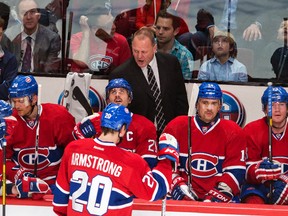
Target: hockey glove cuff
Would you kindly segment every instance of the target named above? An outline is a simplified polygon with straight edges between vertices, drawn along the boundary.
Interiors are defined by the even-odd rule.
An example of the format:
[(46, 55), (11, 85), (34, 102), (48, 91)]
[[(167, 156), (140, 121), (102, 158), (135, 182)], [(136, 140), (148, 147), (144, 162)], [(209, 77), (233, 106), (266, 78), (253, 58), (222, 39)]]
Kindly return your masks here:
[(287, 205), (288, 203), (288, 176), (286, 175), (280, 175), (280, 176), (277, 181), (273, 183), (272, 201), (273, 204), (280, 205)]
[(179, 176), (173, 179), (171, 188), (172, 188), (171, 196), (173, 199), (174, 200), (194, 200), (192, 201), (198, 200), (198, 196), (196, 194), (193, 190), (189, 190), (188, 186), (186, 185), (185, 180), (181, 177)]
[(179, 162), (179, 148), (178, 143), (174, 136), (171, 135), (167, 133), (162, 133), (159, 139), (159, 150), (157, 156), (158, 160), (168, 159), (169, 160), (172, 162), (173, 162), (173, 170), (176, 170), (177, 167)]
[(217, 185), (219, 186), (216, 188), (211, 189), (206, 195), (204, 199), (204, 202), (223, 202), (228, 203), (232, 201), (233, 196), (231, 188), (225, 183), (221, 182)]
[(270, 162), (268, 159), (264, 159), (256, 165), (255, 169), (255, 173), (256, 179), (260, 182), (258, 183), (263, 183), (268, 180), (273, 180), (278, 178), (281, 174), (281, 166), (278, 162), (272, 161), (274, 162)]

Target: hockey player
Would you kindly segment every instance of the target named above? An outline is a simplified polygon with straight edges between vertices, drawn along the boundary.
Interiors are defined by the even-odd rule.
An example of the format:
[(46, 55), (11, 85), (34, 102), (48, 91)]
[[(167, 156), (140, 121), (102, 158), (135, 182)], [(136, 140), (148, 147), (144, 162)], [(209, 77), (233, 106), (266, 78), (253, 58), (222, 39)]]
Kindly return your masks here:
[[(12, 134), (13, 128), (17, 122), (15, 118), (13, 117), (11, 117), (12, 111), (12, 107), (6, 102), (2, 100), (0, 100), (0, 147), (0, 159), (1, 169), (3, 166), (3, 152), (2, 146), (6, 140), (6, 136), (8, 136)], [(17, 192), (15, 187), (13, 187), (14, 184), (10, 181), (6, 181), (6, 194), (13, 194), (14, 191), (15, 195)], [(3, 184), (1, 183), (0, 195), (2, 196), (2, 191), (3, 187), (2, 186)], [(0, 174), (0, 180), (2, 183), (2, 171)]]
[(145, 160), (138, 155), (122, 149), (116, 146), (125, 134), (131, 122), (131, 114), (126, 106), (110, 103), (104, 110), (101, 119), (101, 133), (99, 137), (94, 139), (83, 139), (74, 141), (69, 144), (65, 150), (57, 178), (56, 187), (53, 203), (55, 213), (62, 216), (67, 215), (71, 216), (82, 215), (101, 215), (110, 216), (123, 215), (127, 216), (131, 215), (134, 196), (144, 199), (152, 201), (163, 198), (166, 194), (170, 187), (172, 176), (172, 165), (176, 167), (179, 160), (178, 144), (175, 138), (168, 134), (162, 134), (159, 143), (159, 151), (157, 154), (159, 161), (155, 168), (151, 170)]
[[(286, 90), (280, 86), (278, 87), (270, 87), (272, 92), (271, 96), (272, 104), (272, 137), (271, 135), (272, 143), (272, 163), (269, 159), (269, 133), (267, 117), (268, 109), (269, 87), (265, 90), (261, 99), (263, 111), (265, 113), (265, 117), (261, 118), (246, 125), (244, 129), (247, 139), (247, 147), (248, 153), (247, 164), (246, 183), (243, 187), (241, 194), (242, 202), (247, 203), (268, 203), (280, 205), (288, 205), (288, 178), (287, 174), (288, 168), (288, 140), (287, 117), (287, 112), (288, 96)], [(270, 183), (272, 188), (271, 195), (270, 192)]]
[[(67, 144), (74, 139), (72, 133), (75, 122), (74, 117), (62, 106), (54, 104), (37, 104), (38, 85), (34, 77), (30, 75), (28, 76), (18, 75), (14, 80), (9, 90), (9, 95), (12, 106), (14, 107), (12, 115), (17, 119), (17, 124), (14, 131), (18, 131), (7, 138), (7, 179), (15, 183), (18, 193), (18, 198), (24, 198), (30, 196), (32, 192), (48, 193), (55, 187), (56, 175), (58, 171), (63, 151)], [(28, 186), (31, 182), (35, 182), (35, 186), (39, 188), (30, 190)], [(37, 129), (40, 132), (36, 139)]]
[[(154, 124), (144, 116), (136, 114), (133, 114), (131, 124), (126, 134), (123, 138), (121, 142), (118, 146), (122, 148), (138, 154), (142, 156), (147, 162), (152, 169), (156, 165), (157, 161), (156, 157), (157, 153), (157, 137), (156, 128)], [(125, 79), (121, 78), (111, 80), (106, 87), (106, 97), (108, 104), (110, 102), (128, 107), (132, 100), (133, 96), (132, 89), (130, 85)], [(84, 118), (80, 123), (78, 123), (74, 128), (74, 136), (78, 139), (88, 138), (96, 136), (97, 138), (101, 133), (100, 120), (102, 113), (100, 112)]]
[[(172, 198), (176, 200), (198, 200), (208, 202), (226, 202), (237, 201), (242, 183), (244, 179), (245, 171), (245, 151), (246, 145), (242, 130), (235, 122), (228, 120), (220, 119), (219, 114), (222, 104), (222, 92), (217, 83), (209, 82), (203, 82), (200, 86), (196, 106), (197, 113), (195, 117), (181, 116), (177, 117), (167, 124), (164, 132), (173, 135), (179, 143), (180, 159), (180, 163), (177, 172), (173, 173), (173, 180), (171, 194)], [(191, 144), (192, 148), (191, 161), (189, 165), (188, 152), (188, 120), (191, 119)], [(191, 189), (188, 189), (187, 183), (189, 185)], [(189, 178), (193, 181), (188, 182)], [(189, 175), (191, 172), (192, 176)]]

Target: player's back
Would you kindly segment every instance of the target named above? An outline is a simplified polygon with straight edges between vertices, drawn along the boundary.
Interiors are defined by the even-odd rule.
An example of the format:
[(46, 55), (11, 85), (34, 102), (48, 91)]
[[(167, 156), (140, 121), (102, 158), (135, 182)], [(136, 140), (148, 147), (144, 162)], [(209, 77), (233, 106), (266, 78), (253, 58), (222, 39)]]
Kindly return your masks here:
[[(98, 139), (83, 139), (69, 144), (65, 152), (62, 164), (66, 164), (65, 168), (62, 166), (59, 172), (57, 180), (58, 185), (65, 190), (70, 191), (72, 198), (69, 202), (68, 211), (68, 215), (75, 215), (81, 211), (84, 215), (120, 215), (130, 215), (132, 210), (133, 193), (139, 185), (137, 187), (137, 182), (142, 181), (142, 177), (149, 169), (144, 160), (139, 155), (119, 149), (115, 144), (108, 142), (103, 142)], [(62, 178), (62, 171), (67, 172), (67, 176), (72, 176), (72, 178), (62, 182), (65, 177)]]

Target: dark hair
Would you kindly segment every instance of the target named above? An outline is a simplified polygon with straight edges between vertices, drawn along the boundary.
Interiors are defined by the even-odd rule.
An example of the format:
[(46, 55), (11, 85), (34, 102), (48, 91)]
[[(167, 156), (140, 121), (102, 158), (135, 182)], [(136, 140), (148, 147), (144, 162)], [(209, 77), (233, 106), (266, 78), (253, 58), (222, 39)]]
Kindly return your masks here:
[(4, 27), (5, 22), (3, 18), (0, 17), (0, 28), (3, 28), (3, 31), (4, 30), (3, 26)]
[(154, 30), (152, 30), (148, 27), (142, 27), (133, 34), (132, 41), (133, 43), (133, 41), (136, 36), (141, 38), (142, 40), (144, 37), (148, 37), (150, 40), (153, 46), (154, 44), (155, 46), (156, 42), (155, 36), (153, 31)]
[(160, 10), (157, 15), (155, 23), (157, 23), (159, 17), (163, 18), (172, 19), (172, 25), (174, 30), (179, 27), (180, 27), (180, 25), (181, 21), (179, 17), (168, 12), (166, 11), (168, 10)]
[(214, 23), (214, 18), (212, 14), (208, 11), (202, 8), (203, 9), (200, 9), (197, 13), (197, 25), (195, 27), (197, 31), (206, 31), (208, 26), (213, 25), (214, 25), (215, 21)]
[(8, 25), (10, 13), (10, 7), (6, 4), (2, 2), (0, 2), (0, 17), (3, 19), (4, 23), (2, 27), (3, 27), (3, 30), (6, 30)]

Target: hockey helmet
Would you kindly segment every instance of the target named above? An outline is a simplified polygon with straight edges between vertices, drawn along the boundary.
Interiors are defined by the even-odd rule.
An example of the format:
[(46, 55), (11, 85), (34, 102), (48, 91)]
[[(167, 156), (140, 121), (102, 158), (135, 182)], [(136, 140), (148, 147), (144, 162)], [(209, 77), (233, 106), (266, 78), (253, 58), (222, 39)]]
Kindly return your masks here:
[(32, 75), (25, 76), (21, 75), (18, 75), (13, 81), (10, 88), (9, 89), (9, 95), (10, 99), (13, 98), (19, 98), (27, 96), (30, 96), (34, 94), (38, 95), (38, 85), (35, 79)]
[(111, 89), (116, 88), (125, 88), (128, 92), (128, 94), (132, 101), (133, 97), (133, 95), (131, 86), (130, 85), (125, 79), (121, 78), (117, 78), (115, 79), (110, 80), (107, 86), (106, 87), (106, 99), (109, 97), (109, 93)]
[(10, 104), (2, 100), (0, 100), (0, 118), (2, 118), (7, 117), (12, 115), (12, 108)]
[[(283, 87), (279, 86), (273, 86), (272, 89), (272, 93), (271, 97), (272, 103), (275, 102), (281, 102), (288, 103), (288, 95), (286, 91)], [(261, 99), (262, 104), (263, 108), (264, 109), (266, 105), (267, 107), (269, 95), (269, 86), (264, 92)]]
[(199, 98), (203, 98), (210, 99), (220, 100), (222, 103), (222, 93), (221, 89), (217, 83), (213, 82), (203, 82), (199, 87), (198, 99), (196, 100), (198, 101)]
[(113, 103), (110, 103), (103, 111), (101, 118), (101, 127), (104, 127), (112, 129), (116, 131), (119, 131), (124, 124), (126, 125), (126, 129), (128, 129), (132, 119), (130, 111), (126, 107), (122, 105), (118, 105)]

